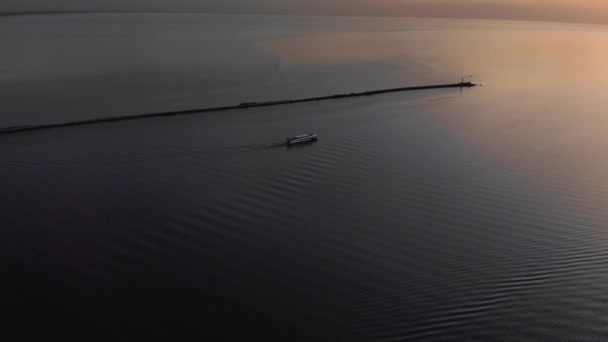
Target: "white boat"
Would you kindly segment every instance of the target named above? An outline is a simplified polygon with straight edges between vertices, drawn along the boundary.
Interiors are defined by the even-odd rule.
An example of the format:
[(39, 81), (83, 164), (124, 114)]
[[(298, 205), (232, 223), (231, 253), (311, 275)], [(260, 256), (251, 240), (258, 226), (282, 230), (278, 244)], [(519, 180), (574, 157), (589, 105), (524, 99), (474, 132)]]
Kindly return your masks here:
[(317, 135), (312, 133), (307, 133), (309, 134), (305, 134), (292, 137), (286, 139), (286, 145), (290, 146), (292, 145), (304, 143), (313, 142), (318, 140), (318, 136)]

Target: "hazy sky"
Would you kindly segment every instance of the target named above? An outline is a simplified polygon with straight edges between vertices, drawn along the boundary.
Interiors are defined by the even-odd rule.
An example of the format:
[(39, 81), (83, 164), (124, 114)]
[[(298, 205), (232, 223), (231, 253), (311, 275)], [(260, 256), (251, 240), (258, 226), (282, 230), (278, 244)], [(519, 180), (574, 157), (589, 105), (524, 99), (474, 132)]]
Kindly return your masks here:
[(3, 0), (0, 5), (0, 11), (54, 11), (69, 10), (86, 11), (90, 10), (165, 11), (190, 11), (244, 13), (274, 13), (334, 15), (421, 16), (492, 18), (608, 23), (608, 0), (127, 0)]

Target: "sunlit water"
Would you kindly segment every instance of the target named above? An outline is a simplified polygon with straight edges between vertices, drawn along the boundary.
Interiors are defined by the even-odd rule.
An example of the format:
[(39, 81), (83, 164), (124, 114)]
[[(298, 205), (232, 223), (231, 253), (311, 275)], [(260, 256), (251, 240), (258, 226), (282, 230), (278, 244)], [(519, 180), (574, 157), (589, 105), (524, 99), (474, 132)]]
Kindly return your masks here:
[[(608, 136), (608, 68), (608, 31), (607, 27), (513, 22), (403, 19), (245, 16), (100, 14), (9, 17), (0, 19), (0, 126), (51, 123), (113, 115), (134, 114), (415, 85), (453, 82), (470, 75), (484, 86), (462, 90), (433, 90), (288, 106), (84, 126), (0, 136), (0, 304), (9, 317), (3, 329), (24, 339), (97, 340), (183, 339), (382, 340), (602, 340), (608, 339), (608, 216)], [(321, 138), (316, 144), (288, 149), (280, 145), (286, 136), (315, 131)]]

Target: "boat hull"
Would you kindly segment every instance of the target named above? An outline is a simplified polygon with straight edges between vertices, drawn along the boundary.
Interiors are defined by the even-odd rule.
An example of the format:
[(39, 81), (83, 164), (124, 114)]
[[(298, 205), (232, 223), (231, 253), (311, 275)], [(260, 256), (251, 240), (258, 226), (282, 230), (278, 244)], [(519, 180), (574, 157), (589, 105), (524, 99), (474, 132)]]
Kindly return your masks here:
[(310, 143), (314, 142), (318, 140), (317, 136), (313, 134), (308, 134), (310, 135), (305, 135), (293, 137), (286, 140), (286, 145), (289, 146)]

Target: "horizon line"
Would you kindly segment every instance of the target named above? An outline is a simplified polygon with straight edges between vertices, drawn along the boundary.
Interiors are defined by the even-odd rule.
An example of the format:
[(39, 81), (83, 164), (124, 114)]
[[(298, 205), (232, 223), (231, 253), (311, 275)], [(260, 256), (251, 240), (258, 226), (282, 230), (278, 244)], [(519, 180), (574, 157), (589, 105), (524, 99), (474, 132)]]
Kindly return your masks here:
[(451, 16), (435, 16), (431, 15), (427, 16), (423, 15), (414, 16), (398, 15), (380, 15), (350, 14), (321, 14), (299, 13), (273, 13), (251, 12), (224, 12), (202, 11), (168, 11), (146, 10), (63, 10), (59, 11), (0, 11), (0, 17), (5, 16), (49, 15), (56, 14), (93, 14), (97, 13), (104, 14), (109, 14), (113, 13), (118, 14), (135, 14), (139, 13), (144, 14), (199, 14), (222, 15), (256, 15), (279, 16), (316, 17), (342, 17), (365, 18), (389, 18), (393, 19), (402, 18), (438, 19), (471, 20), (502, 21), (519, 22), (546, 23), (568, 24), (608, 26), (608, 22), (590, 21), (556, 20), (537, 19), (533, 20), (529, 19), (505, 18), (479, 17)]

